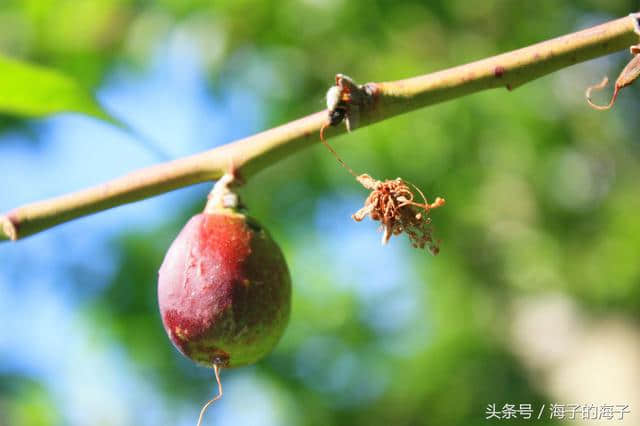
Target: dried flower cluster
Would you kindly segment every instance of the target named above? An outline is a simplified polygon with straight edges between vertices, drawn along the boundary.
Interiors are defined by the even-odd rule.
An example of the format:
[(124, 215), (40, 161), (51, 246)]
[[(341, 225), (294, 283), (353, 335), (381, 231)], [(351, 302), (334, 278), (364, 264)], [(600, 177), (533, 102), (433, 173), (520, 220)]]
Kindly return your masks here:
[(383, 232), (382, 243), (386, 244), (392, 235), (398, 235), (404, 232), (408, 235), (414, 247), (419, 248), (426, 248), (435, 256), (439, 251), (438, 242), (432, 239), (431, 219), (427, 216), (430, 210), (445, 205), (445, 199), (437, 197), (433, 203), (429, 204), (423, 194), (418, 188), (414, 187), (422, 197), (423, 203), (414, 202), (414, 195), (405, 181), (400, 178), (393, 180), (379, 181), (366, 174), (355, 177), (364, 187), (372, 191), (366, 200), (363, 208), (352, 215), (354, 220), (361, 221), (368, 215), (374, 220), (380, 221)]

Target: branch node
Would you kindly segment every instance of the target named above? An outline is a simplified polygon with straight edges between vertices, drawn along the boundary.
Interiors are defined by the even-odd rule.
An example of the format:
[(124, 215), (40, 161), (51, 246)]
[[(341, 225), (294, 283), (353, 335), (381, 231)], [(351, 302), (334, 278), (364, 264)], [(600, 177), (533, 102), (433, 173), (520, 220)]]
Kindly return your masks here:
[(209, 213), (221, 209), (234, 209), (240, 206), (240, 201), (238, 195), (229, 188), (235, 183), (236, 176), (232, 173), (226, 173), (217, 181), (208, 196), (208, 200), (205, 207), (204, 212)]
[(336, 74), (335, 80), (336, 84), (328, 89), (326, 97), (328, 116), (328, 122), (321, 128), (321, 139), (324, 139), (324, 130), (329, 126), (336, 126), (344, 121), (349, 132), (357, 128), (360, 123), (360, 114), (372, 108), (379, 91), (375, 83), (369, 83), (362, 85), (358, 85), (349, 77), (343, 74)]

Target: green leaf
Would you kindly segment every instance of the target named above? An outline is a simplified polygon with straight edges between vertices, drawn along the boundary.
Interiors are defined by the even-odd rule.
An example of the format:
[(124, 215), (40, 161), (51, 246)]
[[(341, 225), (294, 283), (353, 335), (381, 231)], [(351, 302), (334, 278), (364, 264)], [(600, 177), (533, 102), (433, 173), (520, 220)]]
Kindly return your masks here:
[(71, 78), (55, 70), (9, 58), (0, 54), (0, 112), (25, 117), (39, 117), (64, 112), (75, 112), (85, 114), (106, 121), (119, 127), (124, 127), (121, 122), (107, 113), (88, 91)]
[(6, 113), (22, 117), (40, 117), (63, 112), (74, 112), (89, 115), (114, 125), (137, 139), (139, 143), (159, 158), (165, 160), (170, 157), (152, 141), (135, 131), (131, 126), (107, 113), (94, 98), (92, 94), (73, 79), (54, 69), (27, 63), (0, 55), (0, 113)]

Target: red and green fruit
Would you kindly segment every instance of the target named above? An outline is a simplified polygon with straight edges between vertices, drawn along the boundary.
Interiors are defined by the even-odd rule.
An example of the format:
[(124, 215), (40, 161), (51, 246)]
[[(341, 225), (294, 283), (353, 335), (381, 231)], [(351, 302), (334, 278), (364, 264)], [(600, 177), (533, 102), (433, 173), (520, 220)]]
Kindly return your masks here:
[(159, 306), (165, 329), (174, 345), (186, 356), (198, 363), (207, 366), (234, 367), (254, 363), (271, 351), (285, 330), (290, 313), (291, 283), (288, 269), (280, 249), (267, 232), (249, 217), (230, 208), (218, 208), (192, 217), (171, 245), (159, 270), (158, 291)]

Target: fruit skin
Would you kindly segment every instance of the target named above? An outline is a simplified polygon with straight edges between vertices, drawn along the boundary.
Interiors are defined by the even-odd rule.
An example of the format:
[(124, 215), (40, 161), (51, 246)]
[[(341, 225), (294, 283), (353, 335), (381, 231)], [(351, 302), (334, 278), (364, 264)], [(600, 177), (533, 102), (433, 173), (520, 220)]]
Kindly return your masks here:
[(280, 249), (265, 230), (252, 219), (228, 208), (208, 213), (202, 213), (191, 218), (171, 245), (159, 270), (158, 291), (159, 306), (165, 330), (174, 344), (183, 354), (199, 364), (211, 367), (215, 364), (224, 367), (234, 367), (254, 363), (269, 353), (276, 344), (286, 328), (290, 313), (291, 283), (289, 272)]

